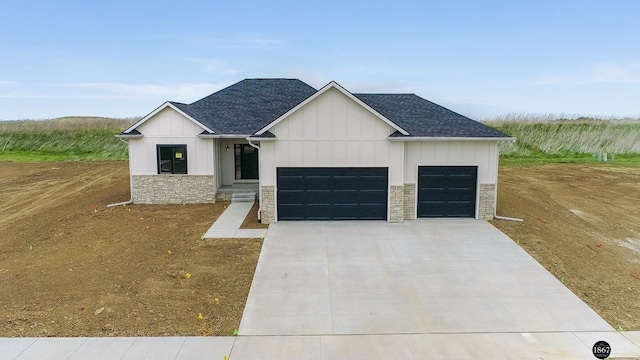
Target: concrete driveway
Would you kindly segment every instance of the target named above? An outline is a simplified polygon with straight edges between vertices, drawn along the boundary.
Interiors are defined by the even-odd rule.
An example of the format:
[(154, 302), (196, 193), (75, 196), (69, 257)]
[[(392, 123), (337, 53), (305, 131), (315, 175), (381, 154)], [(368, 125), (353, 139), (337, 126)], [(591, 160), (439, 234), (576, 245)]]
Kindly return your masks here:
[(349, 359), (385, 360), (390, 359), (593, 359), (592, 348), (595, 342), (605, 340), (611, 345), (613, 358), (640, 358), (640, 332), (617, 332), (509, 238), (486, 222), (474, 220), (429, 219), (393, 224), (382, 222), (284, 222), (271, 225), (267, 233), (237, 337), (229, 359)]
[(468, 219), (427, 219), (395, 224), (383, 222), (281, 222), (271, 225), (265, 240), (239, 331), (241, 335), (339, 335), (502, 333), (614, 331), (605, 321), (510, 239), (487, 222)]

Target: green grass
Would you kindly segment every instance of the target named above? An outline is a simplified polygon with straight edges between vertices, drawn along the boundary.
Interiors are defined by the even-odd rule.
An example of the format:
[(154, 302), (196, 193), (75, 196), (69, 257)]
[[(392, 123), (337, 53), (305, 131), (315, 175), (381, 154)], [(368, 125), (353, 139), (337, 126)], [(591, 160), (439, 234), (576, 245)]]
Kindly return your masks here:
[(38, 162), (43, 161), (90, 160), (124, 160), (128, 158), (128, 152), (127, 145), (114, 136), (133, 123), (137, 119), (117, 119), (77, 117), (38, 121), (28, 120), (8, 122), (0, 122), (0, 161)]
[(561, 118), (555, 119), (552, 115), (540, 116), (511, 115), (483, 122), (492, 127), (516, 138), (513, 142), (503, 143), (500, 148), (501, 160), (502, 164), (521, 165), (531, 165), (551, 163), (585, 163), (594, 162), (592, 158), (593, 154), (600, 153), (616, 154), (614, 164), (625, 165), (640, 165), (640, 119), (587, 118), (583, 117), (571, 120)]
[[(563, 116), (515, 114), (483, 121), (486, 124), (517, 138), (516, 142), (502, 143), (500, 150), (502, 164), (525, 166), (553, 163), (588, 163), (593, 162), (591, 154), (605, 152), (616, 155), (614, 165), (640, 165), (640, 119), (588, 118), (584, 117), (570, 120)], [(0, 161), (19, 161), (24, 162), (82, 160), (124, 160), (128, 158), (127, 145), (114, 136), (134, 123), (138, 118), (115, 119), (88, 117), (69, 117), (50, 120), (0, 122)]]

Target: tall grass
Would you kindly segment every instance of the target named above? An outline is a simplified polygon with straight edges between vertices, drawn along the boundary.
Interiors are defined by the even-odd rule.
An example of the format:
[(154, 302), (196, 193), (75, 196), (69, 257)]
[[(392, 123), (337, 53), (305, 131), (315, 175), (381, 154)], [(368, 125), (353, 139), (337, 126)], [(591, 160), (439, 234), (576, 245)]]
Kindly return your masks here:
[(514, 142), (504, 143), (500, 150), (502, 156), (555, 156), (598, 153), (603, 152), (619, 154), (640, 154), (640, 118), (627, 118), (623, 119), (607, 118), (580, 117), (571, 119), (561, 116), (555, 117), (551, 115), (529, 115), (514, 114), (500, 117), (486, 121), (484, 123), (518, 139)]
[(69, 117), (49, 120), (26, 120), (6, 122), (0, 122), (0, 160), (29, 161), (54, 160), (106, 160), (127, 159), (127, 145), (114, 136), (135, 122), (135, 118), (116, 119), (89, 117)]

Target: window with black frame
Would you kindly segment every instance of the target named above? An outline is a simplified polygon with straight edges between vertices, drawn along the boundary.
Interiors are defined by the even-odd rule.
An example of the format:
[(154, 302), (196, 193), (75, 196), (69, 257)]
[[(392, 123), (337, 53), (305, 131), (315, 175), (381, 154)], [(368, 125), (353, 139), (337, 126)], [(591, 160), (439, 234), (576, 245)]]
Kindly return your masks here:
[(187, 174), (187, 158), (186, 145), (183, 144), (179, 145), (157, 145), (158, 174)]

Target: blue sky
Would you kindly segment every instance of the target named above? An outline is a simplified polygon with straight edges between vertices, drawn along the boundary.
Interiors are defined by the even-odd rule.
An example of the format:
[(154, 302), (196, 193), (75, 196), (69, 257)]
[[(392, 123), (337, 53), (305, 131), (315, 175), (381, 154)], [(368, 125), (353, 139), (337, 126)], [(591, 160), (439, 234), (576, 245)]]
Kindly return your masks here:
[(143, 116), (167, 100), (191, 102), (244, 78), (267, 77), (296, 77), (319, 89), (333, 79), (352, 92), (411, 92), (474, 118), (483, 119), (506, 113), (555, 113), (609, 116), (640, 116), (640, 1), (633, 0), (405, 1), (331, 1), (124, 1), (64, 1), (0, 0), (0, 119), (48, 118), (73, 115), (110, 116)]

